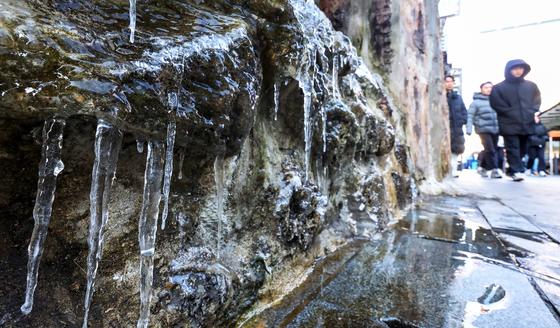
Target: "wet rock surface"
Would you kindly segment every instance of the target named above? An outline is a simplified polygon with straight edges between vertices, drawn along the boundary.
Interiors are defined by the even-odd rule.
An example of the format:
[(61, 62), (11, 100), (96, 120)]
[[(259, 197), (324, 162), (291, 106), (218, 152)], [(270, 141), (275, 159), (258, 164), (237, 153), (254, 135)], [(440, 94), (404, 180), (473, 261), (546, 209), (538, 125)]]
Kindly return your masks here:
[[(0, 323), (8, 327), (76, 327), (82, 325), (85, 310), (89, 308), (89, 327), (122, 327), (134, 325), (140, 313), (156, 327), (192, 326), (209, 327), (232, 325), (244, 312), (268, 298), (279, 299), (307, 275), (307, 269), (314, 260), (359, 236), (374, 237), (410, 200), (414, 190), (412, 165), (405, 165), (408, 147), (393, 152), (394, 146), (406, 144), (404, 120), (382, 79), (359, 54), (349, 39), (335, 29), (315, 4), (304, 1), (138, 1), (134, 42), (130, 42), (129, 1), (18, 1), (6, 0), (0, 4), (0, 116), (0, 214), (0, 265)], [(18, 312), (25, 295), (27, 246), (32, 235), (34, 198), (44, 190), (36, 185), (41, 154), (43, 121), (54, 117), (65, 122), (65, 129), (59, 140), (64, 169), (58, 172), (52, 212), (41, 259), (33, 311), (27, 317)], [(100, 151), (119, 144), (116, 178), (112, 179), (113, 163)], [(157, 228), (168, 200), (170, 205), (166, 231)], [(102, 141), (98, 130), (103, 126), (119, 140)], [(91, 306), (84, 305), (85, 290), (96, 283)], [(92, 210), (101, 220), (99, 230), (91, 229)], [(169, 195), (162, 189), (171, 182)], [(372, 324), (391, 325), (375, 319)]]

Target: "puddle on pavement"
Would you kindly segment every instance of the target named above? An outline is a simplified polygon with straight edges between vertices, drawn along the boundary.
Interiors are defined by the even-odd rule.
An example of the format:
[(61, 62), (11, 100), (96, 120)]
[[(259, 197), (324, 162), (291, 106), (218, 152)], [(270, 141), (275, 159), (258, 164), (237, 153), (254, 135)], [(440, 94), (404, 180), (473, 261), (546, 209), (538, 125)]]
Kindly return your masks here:
[[(406, 217), (391, 225), (379, 240), (356, 243), (332, 259), (326, 258), (315, 269), (306, 282), (281, 301), (245, 322), (242, 327), (462, 327), (478, 320), (487, 313), (493, 313), (511, 306), (507, 289), (522, 288), (517, 285), (533, 291), (526, 277), (517, 271), (508, 253), (492, 232), (482, 216), (468, 199), (436, 198), (429, 200), (429, 205), (424, 205), (411, 211)], [(503, 288), (503, 282), (484, 281), (485, 275), (478, 279), (476, 285), (463, 285), (461, 281), (470, 279), (482, 272), (502, 272), (497, 278), (512, 276), (511, 280), (519, 279), (520, 283)], [(483, 305), (478, 299), (492, 300)]]

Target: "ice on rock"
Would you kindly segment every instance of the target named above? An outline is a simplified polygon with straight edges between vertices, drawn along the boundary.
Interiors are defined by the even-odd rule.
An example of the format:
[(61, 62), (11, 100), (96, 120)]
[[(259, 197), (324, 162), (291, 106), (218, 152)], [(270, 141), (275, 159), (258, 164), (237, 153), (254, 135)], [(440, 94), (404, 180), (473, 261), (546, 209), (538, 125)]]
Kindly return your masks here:
[(221, 241), (222, 233), (222, 227), (224, 216), (224, 159), (223, 155), (218, 155), (214, 162), (214, 173), (216, 192), (217, 214), (217, 218), (218, 222), (217, 227), (217, 245), (216, 256), (219, 260), (220, 256)]
[(144, 151), (144, 147), (145, 141), (140, 139), (137, 139), (137, 152), (139, 153), (143, 153)]
[(185, 150), (183, 149), (180, 150), (179, 161), (179, 170), (178, 179), (181, 180), (183, 179), (183, 165), (185, 157)]
[(147, 328), (149, 323), (150, 307), (153, 278), (153, 274), (155, 245), (160, 202), (164, 169), (165, 145), (160, 141), (153, 140), (148, 142), (148, 147), (144, 183), (143, 199), (139, 223), (139, 228), (140, 268), (140, 313), (137, 325), (138, 328)]
[(131, 43), (134, 43), (135, 38), (136, 24), (136, 0), (129, 0), (129, 21), (130, 35), (130, 39), (129, 39)]
[(278, 117), (279, 108), (280, 88), (279, 82), (278, 81), (274, 83), (274, 120), (276, 121)]
[(52, 212), (52, 206), (55, 196), (57, 176), (63, 170), (64, 166), (61, 157), (61, 153), (65, 120), (56, 118), (45, 121), (42, 134), (42, 143), (41, 160), (39, 166), (38, 185), (35, 203), (33, 213), (34, 223), (34, 227), (28, 248), (27, 280), (26, 283), (25, 302), (20, 309), (22, 313), (26, 315), (30, 313), (33, 307), (33, 302), (34, 292), (36, 288), (39, 266), (47, 234)]
[(176, 122), (169, 122), (167, 128), (167, 141), (166, 148), (165, 165), (164, 176), (163, 191), (162, 193), (164, 206), (162, 214), (162, 218), (161, 229), (165, 229), (168, 213), (170, 188), (173, 170), (173, 161), (174, 147), (176, 132)]
[(95, 288), (95, 283), (98, 267), (102, 257), (105, 229), (109, 216), (109, 204), (112, 184), (114, 179), (117, 166), (118, 156), (121, 146), (123, 136), (121, 130), (102, 120), (98, 120), (94, 146), (95, 158), (92, 173), (92, 181), (90, 193), (90, 220), (88, 240), (87, 277), (87, 283), (84, 310), (83, 328), (87, 328), (88, 322), (89, 311)]
[[(305, 177), (306, 181), (310, 180), (310, 169), (312, 144), (313, 126), (313, 103), (317, 96), (315, 89), (317, 83), (324, 85), (333, 76), (326, 76), (319, 67), (329, 67), (328, 57), (326, 55), (327, 51), (332, 52), (332, 48), (334, 43), (334, 36), (324, 27), (330, 25), (329, 21), (316, 6), (312, 1), (295, 0), (291, 0), (290, 3), (293, 8), (297, 20), (303, 33), (303, 46), (301, 52), (296, 59), (297, 72), (295, 77), (303, 93), (304, 99), (304, 124), (305, 154)], [(321, 107), (323, 151), (326, 151), (326, 112)]]

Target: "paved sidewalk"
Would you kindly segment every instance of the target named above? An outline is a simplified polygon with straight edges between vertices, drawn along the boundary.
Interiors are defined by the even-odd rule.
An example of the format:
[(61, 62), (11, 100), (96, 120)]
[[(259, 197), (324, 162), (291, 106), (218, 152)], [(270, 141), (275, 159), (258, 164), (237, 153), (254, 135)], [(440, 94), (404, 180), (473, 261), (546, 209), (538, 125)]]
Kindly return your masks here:
[(545, 177), (527, 176), (523, 182), (514, 182), (510, 178), (496, 179), (481, 178), (476, 172), (466, 169), (456, 181), (458, 187), (471, 196), (484, 197), (489, 199), (480, 199), (476, 202), (479, 209), (488, 221), (497, 236), (508, 248), (514, 256), (518, 266), (532, 277), (536, 289), (552, 303), (558, 313), (560, 313), (560, 177), (554, 176)]
[(496, 198), (506, 205), (517, 212), (557, 241), (560, 242), (560, 177), (556, 176), (543, 177), (527, 176), (525, 180), (521, 182), (513, 182), (510, 178), (506, 177), (502, 179), (490, 179), (481, 177), (472, 170), (464, 170), (456, 181), (457, 185), (468, 193), (482, 197), (489, 197)]

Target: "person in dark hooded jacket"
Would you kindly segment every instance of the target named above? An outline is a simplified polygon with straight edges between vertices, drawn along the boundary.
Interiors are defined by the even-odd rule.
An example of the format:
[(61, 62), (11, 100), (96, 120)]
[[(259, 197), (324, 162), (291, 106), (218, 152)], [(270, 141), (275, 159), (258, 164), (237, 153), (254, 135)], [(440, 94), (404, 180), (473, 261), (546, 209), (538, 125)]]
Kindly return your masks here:
[(534, 134), (529, 137), (529, 146), (528, 151), (529, 157), (527, 166), (532, 172), (535, 159), (538, 159), (538, 175), (542, 177), (546, 177), (546, 171), (545, 173), (546, 164), (544, 155), (546, 143), (549, 139), (547, 130), (545, 126), (540, 122), (540, 118), (536, 113), (535, 118), (535, 129)]
[(495, 85), (490, 96), (490, 105), (497, 112), (500, 132), (504, 139), (508, 162), (510, 169), (510, 173), (514, 181), (522, 181), (525, 168), (521, 159), (527, 154), (527, 145), (529, 136), (533, 134), (535, 126), (534, 119), (534, 114), (539, 111), (541, 103), (540, 92), (536, 84), (530, 81), (525, 80), (525, 76), (530, 72), (531, 68), (526, 62), (520, 59), (508, 61), (505, 70), (505, 80), (499, 84)]
[(465, 148), (465, 140), (463, 131), (463, 127), (467, 122), (467, 111), (462, 98), (457, 92), (453, 90), (455, 81), (453, 76), (445, 76), (445, 87), (447, 96), (447, 100), (449, 108), (449, 116), (451, 140), (451, 149), (452, 157), (451, 161), (452, 167), (452, 174), (454, 177), (458, 177), (457, 166), (458, 160), (458, 156), (464, 152)]

